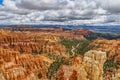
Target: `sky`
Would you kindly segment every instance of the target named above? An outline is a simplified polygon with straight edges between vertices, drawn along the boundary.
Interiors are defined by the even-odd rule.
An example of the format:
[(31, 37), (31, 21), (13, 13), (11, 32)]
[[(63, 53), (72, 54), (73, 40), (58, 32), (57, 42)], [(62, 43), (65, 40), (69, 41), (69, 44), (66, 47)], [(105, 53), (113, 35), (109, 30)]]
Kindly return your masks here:
[(0, 4), (2, 4), (3, 0), (0, 0)]
[(89, 24), (93, 25), (97, 24), (101, 25), (110, 24), (120, 24), (120, 0), (0, 0), (0, 24)]

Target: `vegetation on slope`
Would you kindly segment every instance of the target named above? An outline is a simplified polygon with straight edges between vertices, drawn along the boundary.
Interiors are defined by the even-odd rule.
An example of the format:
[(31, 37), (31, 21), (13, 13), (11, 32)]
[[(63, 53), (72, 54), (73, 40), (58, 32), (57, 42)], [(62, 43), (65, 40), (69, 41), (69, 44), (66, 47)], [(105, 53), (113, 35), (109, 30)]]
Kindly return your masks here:
[(118, 69), (119, 65), (120, 67), (120, 62), (115, 62), (114, 59), (115, 61), (114, 57), (115, 59), (115, 55), (113, 58), (108, 58), (104, 64), (103, 69), (104, 69), (104, 73), (106, 73), (106, 71), (108, 71), (109, 69), (109, 71)]
[(84, 53), (88, 51), (89, 49), (90, 51), (90, 47), (88, 47), (88, 46), (90, 42), (91, 41), (85, 40), (69, 40), (63, 39), (62, 38), (61, 43), (66, 46), (68, 54), (69, 53), (72, 57), (72, 51), (71, 51), (73, 47), (75, 48), (74, 53), (75, 51), (75, 55), (73, 56), (80, 54), (80, 55), (84, 55)]
[(58, 70), (60, 66), (64, 63), (64, 59), (62, 58), (60, 59), (59, 59), (52, 63), (48, 69), (47, 76), (50, 80)]

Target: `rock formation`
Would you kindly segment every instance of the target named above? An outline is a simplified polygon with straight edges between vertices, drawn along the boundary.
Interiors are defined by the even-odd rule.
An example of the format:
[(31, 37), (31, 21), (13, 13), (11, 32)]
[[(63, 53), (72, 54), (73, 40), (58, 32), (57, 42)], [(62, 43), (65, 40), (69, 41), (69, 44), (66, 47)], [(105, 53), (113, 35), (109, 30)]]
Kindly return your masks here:
[(90, 51), (85, 54), (83, 61), (83, 63), (85, 67), (85, 69), (88, 75), (88, 78), (91, 80), (103, 80), (103, 76), (102, 78), (103, 72), (103, 67), (105, 60), (106, 62), (107, 57), (105, 52), (97, 51), (93, 51), (95, 50), (91, 51)]
[(1, 73), (0, 74), (0, 80), (5, 80), (5, 79)]
[(113, 80), (120, 80), (120, 69), (115, 73), (114, 78)]
[(103, 75), (102, 77), (103, 73), (103, 65), (106, 60), (106, 53), (101, 51), (97, 51), (91, 50), (92, 51), (88, 51), (87, 54), (86, 52), (84, 58), (82, 59), (81, 57), (77, 57), (74, 59), (73, 60), (73, 65), (70, 66), (64, 65), (61, 66), (59, 72), (57, 74), (58, 79), (61, 80), (103, 80)]
[(120, 55), (120, 48), (119, 50), (120, 46), (120, 40), (119, 39), (117, 40), (112, 40), (100, 39), (96, 39), (98, 40), (94, 40), (90, 45), (91, 46), (93, 50), (100, 50), (104, 51), (108, 53), (108, 58), (112, 58), (115, 57), (115, 61), (119, 61), (120, 57), (119, 59)]
[(0, 46), (4, 48), (5, 49), (11, 49), (15, 51), (18, 51), (22, 53), (33, 53), (37, 54), (44, 53), (48, 53), (53, 54), (51, 53), (56, 53), (61, 54), (59, 53), (64, 53), (66, 49), (65, 46), (60, 44), (60, 40), (58, 36), (51, 34), (43, 33), (35, 32), (37, 33), (21, 32), (8, 32), (1, 30), (0, 39)]
[[(94, 33), (90, 31), (85, 29), (71, 30), (65, 30), (61, 28), (34, 28), (34, 29), (30, 27), (17, 27), (9, 28), (11, 27), (7, 27), (2, 30), (0, 30), (0, 80), (48, 80), (47, 78), (48, 76), (46, 75), (50, 68), (51, 64), (55, 62), (56, 60), (55, 67), (56, 65), (59, 69), (58, 68), (58, 73), (57, 70), (52, 78), (55, 80), (54, 77), (58, 78), (58, 80), (107, 80), (111, 79), (111, 74), (113, 75), (114, 73), (115, 77), (113, 78), (119, 80), (120, 76), (119, 75), (119, 68), (117, 72), (111, 71), (107, 71), (107, 76), (103, 78), (103, 65), (107, 58), (106, 53), (109, 53), (108, 58), (110, 59), (114, 57), (114, 62), (119, 62), (120, 60), (120, 53), (119, 55), (120, 49), (120, 40), (114, 40), (98, 39), (93, 41), (89, 46), (93, 49), (87, 52), (86, 52), (84, 56), (76, 55), (74, 55), (76, 53), (75, 49), (80, 44), (76, 45), (76, 47), (72, 46), (71, 45), (72, 49), (73, 56), (76, 56), (71, 58), (69, 55), (65, 46), (61, 44), (61, 39), (70, 40), (76, 39), (79, 40), (86, 40), (85, 36), (89, 37), (89, 36)], [(59, 65), (61, 65), (60, 68), (59, 68)], [(58, 59), (58, 64), (57, 62)], [(54, 66), (53, 69), (54, 71)]]
[(46, 79), (47, 65), (46, 63), (50, 64), (48, 63), (51, 62), (46, 60), (48, 59), (44, 59), (42, 58), (46, 58), (45, 57), (38, 55), (34, 55), (36, 56), (29, 54), (20, 54), (19, 52), (13, 51), (8, 51), (10, 50), (0, 48), (0, 73), (2, 73), (3, 77), (7, 80), (38, 80), (38, 77), (40, 74), (42, 79)]

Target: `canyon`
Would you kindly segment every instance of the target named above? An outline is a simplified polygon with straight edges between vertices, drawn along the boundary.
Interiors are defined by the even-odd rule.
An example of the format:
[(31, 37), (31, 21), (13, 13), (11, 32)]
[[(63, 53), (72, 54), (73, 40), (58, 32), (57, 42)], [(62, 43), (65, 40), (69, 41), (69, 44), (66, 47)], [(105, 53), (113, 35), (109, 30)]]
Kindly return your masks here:
[(74, 30), (59, 28), (34, 28), (26, 26), (23, 26), (19, 27), (6, 27), (0, 28), (0, 80), (120, 80), (120, 63), (119, 65), (120, 59), (120, 40), (119, 35), (116, 36), (108, 34), (95, 33), (89, 30), (85, 29), (72, 29)]

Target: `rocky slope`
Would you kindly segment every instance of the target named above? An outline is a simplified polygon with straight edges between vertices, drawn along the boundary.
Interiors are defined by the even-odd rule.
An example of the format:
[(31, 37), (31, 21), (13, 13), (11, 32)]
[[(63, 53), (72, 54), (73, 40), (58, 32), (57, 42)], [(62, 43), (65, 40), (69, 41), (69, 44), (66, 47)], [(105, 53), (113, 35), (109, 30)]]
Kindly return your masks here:
[[(119, 69), (120, 63), (120, 40), (118, 39), (111, 40), (103, 39), (97, 39), (93, 41), (90, 45), (91, 49), (96, 50), (100, 50), (106, 52), (107, 52), (107, 59), (105, 63), (103, 69), (104, 67), (105, 75), (105, 80), (114, 80), (117, 76), (118, 77), (119, 72), (120, 67)], [(115, 80), (120, 80), (117, 78), (117, 79)]]
[(75, 57), (73, 60), (73, 64), (71, 66), (63, 65), (61, 66), (59, 72), (58, 70), (57, 76), (59, 80), (103, 80), (103, 75), (102, 77), (103, 71), (103, 67), (105, 60), (106, 62), (107, 57), (105, 52), (90, 50), (92, 51), (88, 51), (87, 54), (86, 52), (83, 58), (80, 56)]
[(18, 51), (22, 53), (38, 53), (36, 54), (43, 53), (57, 53), (55, 52), (60, 53), (65, 52), (65, 48), (64, 46), (60, 44), (60, 40), (58, 36), (50, 34), (44, 33), (36, 33), (24, 32), (26, 33), (18, 32), (11, 32), (1, 31), (0, 38), (0, 46), (4, 48), (5, 49), (11, 49), (15, 51)]
[(114, 40), (100, 39), (96, 39), (98, 40), (94, 40), (90, 45), (91, 46), (93, 50), (100, 50), (104, 51), (108, 53), (108, 58), (112, 58), (115, 57), (115, 61), (119, 61), (120, 59), (119, 55), (120, 57), (120, 40), (118, 39), (119, 40)]
[[(111, 64), (116, 66), (120, 60), (120, 53), (119, 55), (120, 49), (120, 40), (118, 39), (115, 40), (99, 39), (94, 40), (91, 44), (89, 40), (86, 40), (90, 37), (91, 39), (91, 34), (95, 34), (94, 33), (90, 31), (85, 29), (71, 30), (65, 30), (61, 28), (41, 28), (21, 27), (17, 27), (9, 28), (11, 27), (6, 27), (2, 29), (0, 29), (0, 80), (56, 80), (58, 77), (58, 80), (108, 80), (112, 79), (112, 80), (116, 79), (119, 80), (119, 72), (120, 74), (119, 68), (120, 66), (117, 65), (117, 69), (113, 67), (108, 68), (110, 66), (107, 64)], [(106, 64), (108, 66), (106, 70), (105, 71), (104, 68)], [(92, 36), (96, 38), (96, 35), (92, 35)]]
[(65, 46), (60, 44), (60, 41), (59, 36), (53, 34), (47, 33), (38, 32), (34, 33), (30, 32), (14, 32), (10, 31), (0, 30), (0, 65), (0, 73), (1, 75), (0, 80), (2, 79), (9, 80), (38, 80), (38, 79), (42, 80), (46, 80), (47, 78), (46, 73), (47, 75), (48, 68), (53, 62), (57, 56), (64, 56), (65, 50), (66, 50)]
[(20, 54), (20, 53), (16, 51), (12, 51), (7, 49), (4, 49), (0, 48), (0, 72), (4, 77), (7, 80), (38, 80), (39, 77), (38, 77), (40, 74), (42, 79), (46, 79), (47, 65), (48, 67), (47, 63), (48, 63), (52, 60), (47, 61), (47, 59), (44, 59), (45, 57), (38, 55), (34, 55), (36, 56), (29, 54)]

